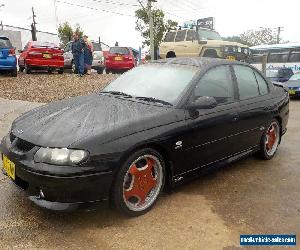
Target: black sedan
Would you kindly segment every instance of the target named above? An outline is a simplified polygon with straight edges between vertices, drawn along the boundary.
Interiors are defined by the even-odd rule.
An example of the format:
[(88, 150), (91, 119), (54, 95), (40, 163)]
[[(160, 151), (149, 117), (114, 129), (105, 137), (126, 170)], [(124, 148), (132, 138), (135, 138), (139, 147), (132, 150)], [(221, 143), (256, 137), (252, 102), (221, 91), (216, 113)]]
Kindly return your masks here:
[(224, 60), (204, 58), (195, 59), (185, 58), (173, 58), (150, 63), (133, 69), (112, 82), (101, 92), (51, 103), (23, 114), (13, 122), (11, 130), (1, 143), (4, 172), (19, 186), (28, 192), (31, 198), (36, 204), (49, 208), (64, 208), (71, 204), (106, 199), (119, 211), (131, 216), (140, 215), (150, 210), (164, 188), (171, 188), (195, 176), (200, 170), (219, 166), (257, 152), (263, 159), (271, 159), (275, 153), (287, 126), (289, 111), (289, 95), (283, 87), (275, 86), (267, 80), (254, 68), (247, 64)]

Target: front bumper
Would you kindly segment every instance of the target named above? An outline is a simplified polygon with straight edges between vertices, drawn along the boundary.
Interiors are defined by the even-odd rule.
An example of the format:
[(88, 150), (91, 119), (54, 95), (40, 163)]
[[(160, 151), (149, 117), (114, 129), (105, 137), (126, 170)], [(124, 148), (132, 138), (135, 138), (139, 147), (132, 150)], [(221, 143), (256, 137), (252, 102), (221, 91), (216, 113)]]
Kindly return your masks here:
[[(28, 152), (23, 154), (17, 153), (10, 149), (9, 138), (4, 136), (0, 146), (0, 151), (12, 161), (15, 165), (15, 180), (12, 180), (17, 186), (26, 191), (29, 196), (34, 200), (36, 204), (42, 206), (47, 203), (64, 203), (66, 204), (88, 202), (108, 199), (113, 176), (113, 173), (109, 171), (96, 173), (85, 173), (81, 171), (80, 174), (72, 172), (72, 168), (75, 169), (78, 167), (64, 166), (55, 166), (55, 168), (64, 168), (64, 174), (49, 174), (49, 169), (52, 165), (45, 164), (35, 168), (35, 164), (33, 160), (33, 156), (37, 149), (33, 149)], [(42, 173), (41, 169), (47, 168), (48, 174)]]

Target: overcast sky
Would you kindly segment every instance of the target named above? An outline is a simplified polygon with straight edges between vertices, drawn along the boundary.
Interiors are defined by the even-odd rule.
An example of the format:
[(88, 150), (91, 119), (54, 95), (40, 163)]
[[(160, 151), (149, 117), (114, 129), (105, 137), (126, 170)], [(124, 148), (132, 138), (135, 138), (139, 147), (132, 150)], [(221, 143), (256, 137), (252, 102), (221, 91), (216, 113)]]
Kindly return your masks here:
[[(134, 11), (139, 7), (138, 0), (29, 0), (0, 0), (0, 5), (5, 3), (5, 6), (0, 8), (0, 19), (5, 24), (29, 28), (31, 21), (31, 7), (33, 6), (36, 12), (37, 28), (41, 30), (56, 33), (57, 24), (67, 21), (74, 25), (78, 22), (89, 37), (94, 40), (97, 40), (100, 34), (102, 41), (112, 46), (117, 40), (121, 46), (130, 46), (138, 48), (141, 45), (142, 39), (137, 31), (135, 31), (135, 24)], [(208, 0), (204, 1), (200, 0), (158, 0), (154, 5), (162, 9), (166, 12), (166, 17), (178, 21), (180, 25), (185, 21), (198, 19), (209, 16), (214, 16), (216, 20), (216, 28), (222, 36), (226, 36), (237, 35), (248, 29), (255, 29), (261, 27), (266, 27), (275, 28), (279, 26), (283, 26), (282, 39), (300, 43), (299, 18), (300, 0), (253, 0), (249, 1), (243, 0)], [(141, 1), (146, 5), (146, 0)]]

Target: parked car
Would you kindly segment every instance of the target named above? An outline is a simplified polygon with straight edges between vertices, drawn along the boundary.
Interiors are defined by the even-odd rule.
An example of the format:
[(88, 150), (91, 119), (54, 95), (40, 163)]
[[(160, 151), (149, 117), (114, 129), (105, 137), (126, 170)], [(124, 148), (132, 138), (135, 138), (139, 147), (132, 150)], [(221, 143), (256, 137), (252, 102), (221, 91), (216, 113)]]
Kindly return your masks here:
[(285, 82), (289, 80), (294, 73), (293, 73), (292, 69), (288, 68), (280, 68), (276, 69), (267, 69), (266, 74), (267, 77), (270, 81), (275, 82)]
[(61, 209), (69, 208), (74, 203), (108, 199), (117, 210), (130, 216), (136, 216), (146, 213), (155, 203), (165, 186), (170, 188), (196, 176), (200, 170), (218, 166), (237, 160), (255, 152), (267, 161), (275, 155), (282, 136), (286, 133), (289, 113), (289, 96), (286, 90), (267, 81), (261, 73), (250, 65), (235, 61), (206, 58), (173, 58), (148, 63), (129, 71), (112, 82), (100, 92), (85, 96), (70, 98), (42, 106), (24, 114), (14, 121), (10, 131), (2, 140), (0, 149), (3, 154), (4, 172), (19, 186), (26, 190), (36, 204), (53, 209), (59, 204)]
[(299, 72), (295, 74), (284, 84), (288, 87), (290, 96), (293, 97), (300, 97), (300, 72)]
[(128, 47), (111, 47), (105, 58), (105, 66), (106, 72), (107, 74), (111, 72), (114, 73), (120, 72), (124, 72), (131, 69), (136, 66), (137, 62), (137, 61), (136, 57), (135, 57), (132, 49)]
[[(96, 70), (98, 74), (102, 74), (104, 69), (104, 59), (101, 44), (93, 42), (92, 41), (94, 51), (93, 52), (93, 56), (92, 69)], [(76, 70), (75, 68), (75, 64), (73, 59), (72, 48), (72, 42), (70, 42), (65, 46), (64, 51), (64, 56), (65, 62), (64, 67), (67, 69), (72, 69), (72, 71), (74, 74)]]
[(25, 70), (25, 73), (30, 74), (34, 70), (48, 70), (49, 74), (56, 70), (61, 75), (64, 71), (64, 59), (62, 50), (58, 46), (53, 43), (45, 42), (33, 41), (29, 41), (26, 45), (23, 50), (20, 51), (20, 55), (18, 60), (19, 66), (19, 71), (22, 72)]
[(0, 36), (0, 72), (8, 72), (12, 75), (10, 76), (16, 77), (17, 75), (17, 61), (15, 53), (15, 50), (12, 45), (8, 37), (2, 36)]

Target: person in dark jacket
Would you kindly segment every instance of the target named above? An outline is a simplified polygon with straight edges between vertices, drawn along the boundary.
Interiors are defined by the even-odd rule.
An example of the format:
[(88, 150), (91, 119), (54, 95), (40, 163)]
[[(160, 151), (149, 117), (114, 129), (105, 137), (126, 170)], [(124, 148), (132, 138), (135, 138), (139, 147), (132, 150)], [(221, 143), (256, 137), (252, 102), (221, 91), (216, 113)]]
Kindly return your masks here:
[(85, 35), (83, 38), (84, 41), (86, 45), (84, 51), (84, 59), (85, 67), (87, 71), (87, 74), (90, 75), (91, 73), (91, 68), (93, 60), (93, 44), (88, 40), (88, 36)]
[(73, 36), (74, 39), (72, 45), (72, 50), (73, 58), (75, 65), (75, 72), (76, 72), (80, 75), (78, 76), (83, 76), (84, 72), (84, 50), (86, 45), (85, 45), (84, 41), (80, 38), (78, 33), (74, 33)]

